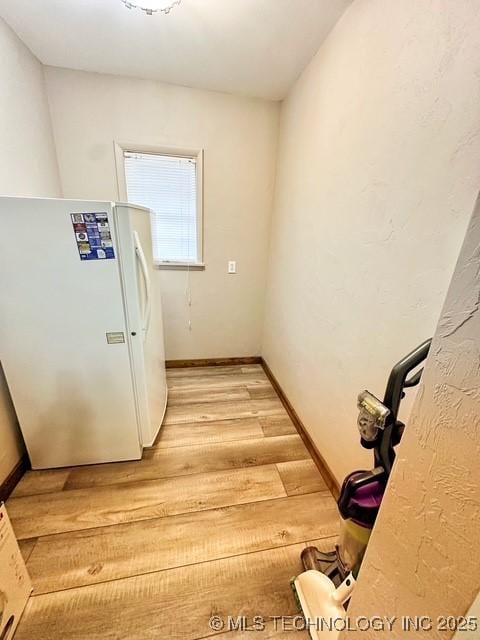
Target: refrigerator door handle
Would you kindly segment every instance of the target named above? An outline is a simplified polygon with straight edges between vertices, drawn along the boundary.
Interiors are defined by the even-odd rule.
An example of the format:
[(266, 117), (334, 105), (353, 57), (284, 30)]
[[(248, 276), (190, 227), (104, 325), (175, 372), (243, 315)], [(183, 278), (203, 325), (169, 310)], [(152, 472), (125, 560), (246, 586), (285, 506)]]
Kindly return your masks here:
[(143, 325), (144, 339), (145, 339), (148, 331), (151, 315), (151, 282), (147, 264), (144, 252), (137, 232), (133, 231), (135, 252), (140, 265), (145, 285), (145, 307), (143, 311)]

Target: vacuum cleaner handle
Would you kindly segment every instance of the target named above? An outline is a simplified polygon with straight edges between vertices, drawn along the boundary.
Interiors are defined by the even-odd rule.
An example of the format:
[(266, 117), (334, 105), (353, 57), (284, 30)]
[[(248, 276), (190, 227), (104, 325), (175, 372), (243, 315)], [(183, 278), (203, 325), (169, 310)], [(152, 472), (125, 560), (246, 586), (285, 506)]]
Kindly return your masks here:
[(403, 388), (408, 387), (415, 386), (420, 380), (423, 369), (415, 374), (407, 381), (408, 374), (425, 360), (428, 354), (431, 345), (432, 339), (428, 339), (397, 363), (392, 369), (387, 384), (383, 404), (390, 409), (390, 419), (393, 424), (396, 421), (402, 396)]
[(405, 380), (404, 387), (405, 388), (410, 388), (415, 386), (419, 384), (424, 369), (423, 367), (420, 369), (414, 374), (409, 378)]
[(423, 369), (418, 371), (408, 378), (409, 373), (422, 363), (426, 359), (433, 339), (428, 339), (401, 360), (393, 367), (388, 380), (383, 402), (386, 407), (390, 409), (386, 425), (381, 435), (379, 443), (375, 445), (375, 466), (381, 466), (385, 471), (388, 478), (395, 458), (394, 446), (400, 441), (400, 434), (398, 429), (402, 429), (404, 425), (397, 420), (401, 400), (404, 395), (404, 389), (415, 386), (420, 382)]

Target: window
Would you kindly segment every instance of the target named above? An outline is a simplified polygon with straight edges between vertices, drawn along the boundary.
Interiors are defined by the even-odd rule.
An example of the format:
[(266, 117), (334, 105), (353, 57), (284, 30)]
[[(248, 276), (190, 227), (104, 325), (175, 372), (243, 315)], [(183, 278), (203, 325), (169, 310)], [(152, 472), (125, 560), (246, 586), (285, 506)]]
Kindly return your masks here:
[(160, 265), (201, 265), (203, 260), (202, 251), (201, 173), (201, 154), (181, 155), (123, 150), (127, 198), (129, 202), (145, 206), (152, 210), (152, 237), (154, 261)]

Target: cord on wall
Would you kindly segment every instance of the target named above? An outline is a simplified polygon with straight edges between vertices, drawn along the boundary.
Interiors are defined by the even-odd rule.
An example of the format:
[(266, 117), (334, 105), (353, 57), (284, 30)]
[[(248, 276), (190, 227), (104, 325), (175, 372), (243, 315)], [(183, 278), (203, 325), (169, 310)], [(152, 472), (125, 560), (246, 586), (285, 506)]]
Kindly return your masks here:
[(186, 285), (185, 293), (187, 304), (187, 322), (188, 330), (192, 332), (192, 324), (191, 311), (192, 301), (191, 292), (190, 271), (190, 267), (188, 264), (187, 268)]

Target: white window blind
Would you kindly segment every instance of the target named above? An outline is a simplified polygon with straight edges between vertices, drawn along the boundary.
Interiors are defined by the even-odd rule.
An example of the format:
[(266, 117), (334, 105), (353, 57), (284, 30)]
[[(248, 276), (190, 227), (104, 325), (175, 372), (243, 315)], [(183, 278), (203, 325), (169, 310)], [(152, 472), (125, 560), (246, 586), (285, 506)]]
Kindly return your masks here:
[(200, 261), (199, 250), (199, 235), (197, 209), (197, 165), (196, 158), (148, 153), (140, 153), (125, 151), (124, 155), (127, 195), (129, 202), (145, 206), (153, 210), (152, 223), (152, 231), (153, 253), (155, 262), (190, 263), (194, 264)]

